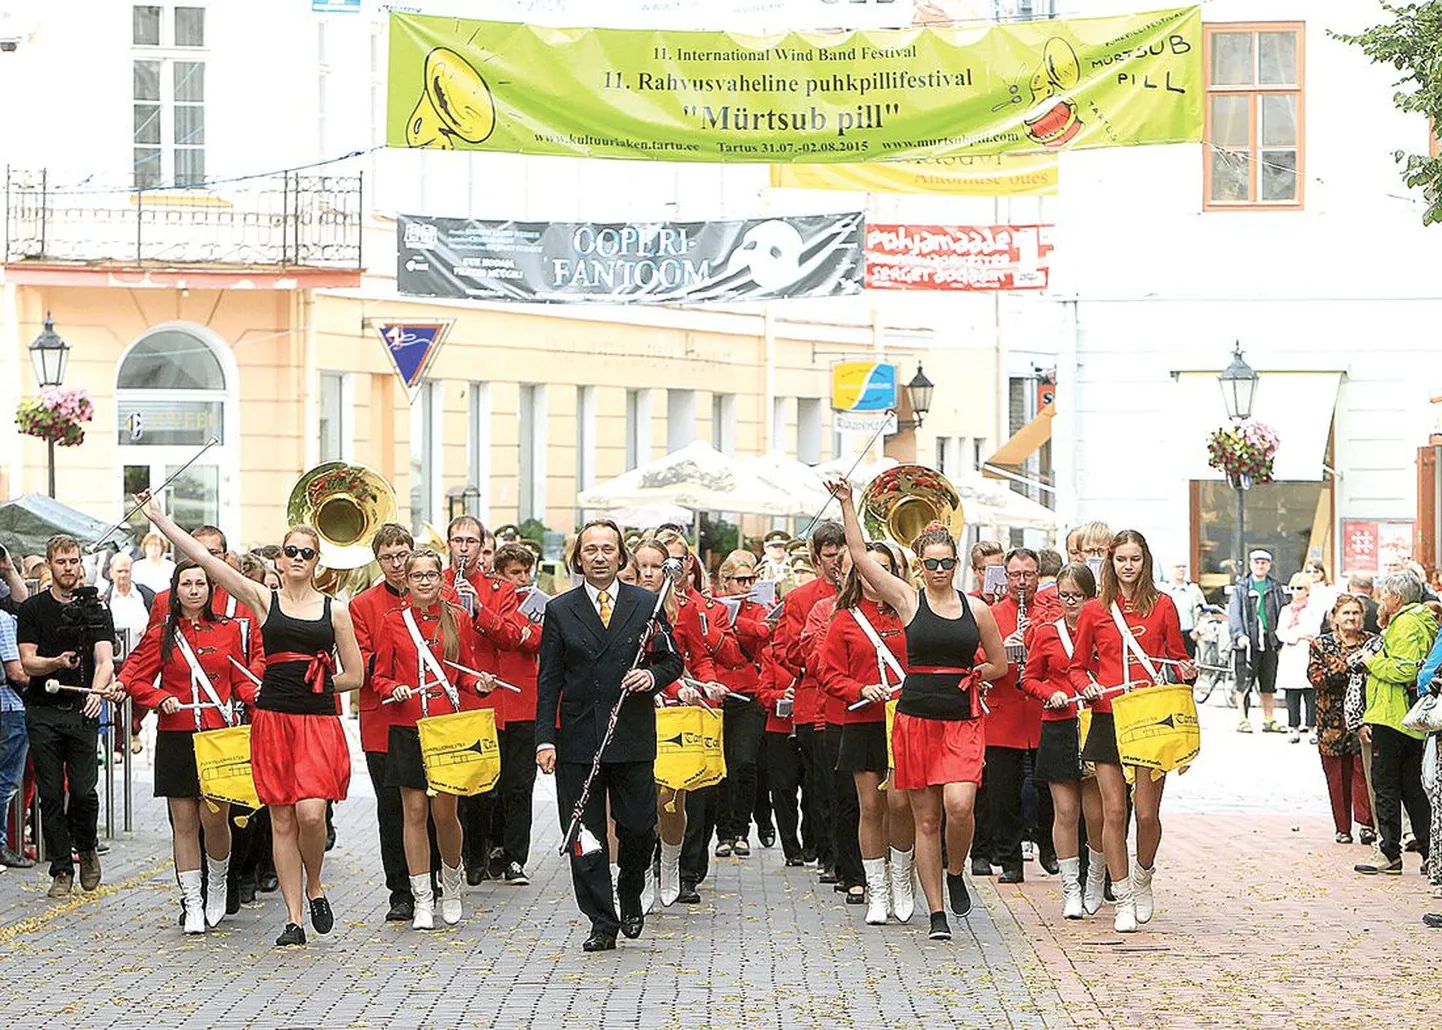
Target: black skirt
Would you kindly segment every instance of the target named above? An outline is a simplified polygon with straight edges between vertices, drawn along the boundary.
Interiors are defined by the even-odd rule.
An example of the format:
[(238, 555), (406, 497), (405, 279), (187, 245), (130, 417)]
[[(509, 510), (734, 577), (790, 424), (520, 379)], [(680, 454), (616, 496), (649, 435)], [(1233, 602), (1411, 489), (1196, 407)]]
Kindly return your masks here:
[(1041, 724), (1040, 740), (1035, 760), (1033, 778), (1039, 782), (1077, 782), (1083, 777), (1079, 743), (1079, 724), (1076, 718), (1066, 720), (1044, 720)]
[(846, 724), (842, 726), (836, 768), (838, 772), (873, 772), (885, 778), (888, 770), (888, 761), (885, 722), (873, 722)]
[(385, 758), (384, 786), (393, 788), (428, 789), (428, 783), (423, 762), (418, 729), (413, 726), (391, 726), (389, 730), (388, 747)]
[(1092, 717), (1086, 743), (1082, 750), (1082, 760), (1087, 762), (1120, 765), (1120, 758), (1116, 736), (1114, 717), (1111, 712), (1094, 712)]
[(156, 735), (153, 796), (171, 798), (200, 798), (201, 794), (194, 749), (193, 733), (189, 731), (161, 730)]

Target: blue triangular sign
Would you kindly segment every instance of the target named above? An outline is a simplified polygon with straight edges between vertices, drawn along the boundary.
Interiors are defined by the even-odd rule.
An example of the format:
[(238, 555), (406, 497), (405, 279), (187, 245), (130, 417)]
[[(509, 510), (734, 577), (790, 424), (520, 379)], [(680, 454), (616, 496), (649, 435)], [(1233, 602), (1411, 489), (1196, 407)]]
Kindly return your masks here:
[(382, 324), (377, 327), (383, 344), (398, 374), (409, 389), (416, 387), (439, 349), (448, 328), (448, 323), (400, 323), (396, 324)]

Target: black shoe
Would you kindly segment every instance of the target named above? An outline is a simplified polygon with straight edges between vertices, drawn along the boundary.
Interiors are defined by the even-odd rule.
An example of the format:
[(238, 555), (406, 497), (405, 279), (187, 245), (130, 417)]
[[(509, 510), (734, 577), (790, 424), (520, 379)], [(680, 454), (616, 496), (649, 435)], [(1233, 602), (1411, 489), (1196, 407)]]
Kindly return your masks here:
[(241, 907), (240, 891), (238, 885), (231, 883), (227, 883), (227, 890), (226, 911), (227, 915), (235, 915), (240, 911)]
[(991, 864), (988, 859), (983, 858), (973, 857), (971, 861), (971, 870), (973, 877), (988, 877), (992, 875), (992, 869)]
[(677, 902), (684, 904), (695, 904), (700, 903), (701, 898), (694, 884), (683, 882), (680, 887), (680, 891), (677, 898)]
[(304, 945), (306, 941), (306, 936), (303, 928), (293, 923), (287, 923), (281, 935), (277, 938), (275, 943), (277, 947), (297, 945)]
[(407, 896), (393, 899), (385, 917), (385, 921), (406, 922), (410, 921), (414, 915), (414, 901), (412, 897)]
[(829, 867), (823, 867), (820, 872), (818, 880), (822, 884), (836, 884), (840, 881), (835, 870)]
[(951, 932), (945, 912), (933, 912), (930, 917), (930, 927), (928, 935), (929, 939), (939, 941), (951, 941)]
[(722, 839), (717, 842), (713, 853), (715, 857), (730, 857), (732, 854), (732, 843), (728, 840)]
[(845, 896), (847, 905), (860, 905), (865, 904), (866, 900), (865, 888), (860, 885), (853, 885), (848, 887)]
[(239, 901), (242, 906), (255, 903), (256, 890), (255, 886), (242, 884), (239, 889)]
[(34, 861), (7, 848), (2, 848), (0, 852), (0, 864), (8, 868), (21, 869), (29, 869), (36, 865)]
[(774, 829), (763, 829), (758, 832), (760, 842), (763, 848), (770, 848), (774, 847), (777, 837), (776, 833)]
[(1059, 874), (1060, 869), (1054, 849), (1048, 848), (1040, 852), (1038, 861), (1044, 871), (1050, 875), (1055, 875)]
[(507, 866), (504, 849), (499, 846), (491, 850), (487, 867), (487, 872), (490, 879), (498, 880), (502, 878)]
[(486, 878), (487, 870), (484, 865), (468, 865), (466, 868), (466, 881), (469, 886), (479, 886)]
[(785, 858), (785, 865), (788, 867), (801, 867), (805, 865), (805, 860), (803, 855), (792, 855)]
[(947, 872), (946, 879), (951, 911), (958, 916), (966, 916), (971, 909), (972, 903), (964, 881), (964, 876), (960, 874), (951, 874)]
[(258, 885), (258, 890), (263, 893), (271, 893), (278, 890), (278, 878), (274, 871), (270, 871), (265, 873), (260, 877)]
[(310, 900), (309, 905), (312, 924), (317, 933), (324, 935), (330, 933), (334, 925), (334, 914), (326, 898), (322, 896)]
[(524, 886), (529, 885), (529, 879), (519, 862), (511, 862), (504, 869), (503, 880), (507, 885), (518, 886)]
[(1406, 842), (1403, 849), (1406, 852), (1412, 852), (1416, 853), (1421, 851), (1421, 844), (1419, 840), (1414, 838)]
[(1367, 875), (1385, 874), (1390, 875), (1400, 875), (1403, 870), (1403, 860), (1399, 857), (1380, 864), (1375, 864), (1370, 862), (1357, 864), (1353, 867), (1355, 872)]
[(1005, 868), (998, 878), (998, 883), (1003, 884), (1015, 884), (1024, 882), (1024, 869), (1021, 867)]
[(1370, 827), (1363, 827), (1360, 831), (1357, 842), (1365, 846), (1374, 844), (1376, 840), (1376, 832)]
[(801, 855), (804, 863), (809, 864), (817, 861), (818, 855), (815, 848), (806, 847), (802, 849)]
[(846, 893), (847, 889), (847, 885), (838, 878), (837, 882), (833, 884), (833, 891), (836, 893)]
[(336, 833), (334, 827), (327, 825), (325, 851), (329, 852), (335, 847), (336, 839)]
[(732, 843), (732, 853), (735, 857), (742, 858), (750, 857), (751, 851), (748, 840), (737, 838)]
[(1430, 913), (1422, 915), (1422, 921), (1424, 925), (1430, 928), (1442, 928), (1442, 914)]
[(616, 937), (594, 929), (583, 943), (583, 951), (589, 953), (616, 950)]
[(634, 940), (641, 936), (644, 925), (644, 915), (638, 911), (632, 914), (623, 916), (621, 920), (621, 932), (626, 938)]

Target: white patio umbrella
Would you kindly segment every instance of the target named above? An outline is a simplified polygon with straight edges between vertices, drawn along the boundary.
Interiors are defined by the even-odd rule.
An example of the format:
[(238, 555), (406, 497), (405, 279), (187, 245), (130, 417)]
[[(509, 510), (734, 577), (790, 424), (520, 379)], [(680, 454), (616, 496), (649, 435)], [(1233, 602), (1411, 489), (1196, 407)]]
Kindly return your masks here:
[(966, 473), (960, 476), (949, 477), (962, 499), (966, 521), (970, 525), (977, 525), (1054, 531), (1058, 524), (1055, 512), (996, 481), (984, 478), (976, 473)]
[(743, 459), (743, 464), (765, 482), (792, 494), (812, 512), (829, 498), (820, 468), (775, 452)]
[(806, 503), (787, 488), (774, 485), (761, 478), (741, 460), (727, 456), (704, 442), (697, 441), (654, 461), (582, 492), (577, 497), (577, 507), (596, 509), (639, 507), (662, 503), (681, 506), (694, 512), (713, 511), (780, 516), (800, 516), (808, 514)]

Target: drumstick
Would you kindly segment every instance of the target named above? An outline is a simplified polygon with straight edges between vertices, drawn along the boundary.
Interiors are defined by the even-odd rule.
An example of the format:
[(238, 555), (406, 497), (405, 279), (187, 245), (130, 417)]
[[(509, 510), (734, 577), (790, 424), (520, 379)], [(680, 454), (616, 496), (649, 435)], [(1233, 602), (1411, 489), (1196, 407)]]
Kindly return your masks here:
[(500, 687), (519, 693), (523, 692), (521, 688), (498, 678), (491, 674), (485, 674), (468, 667), (452, 661), (447, 660), (443, 663), (455, 669), (478, 677), (487, 676), (494, 680), (495, 684)]
[(230, 656), (229, 661), (247, 678), (257, 687), (262, 687), (262, 681), (254, 675), (251, 670), (232, 656)]
[(94, 694), (107, 695), (107, 691), (86, 687), (80, 687), (62, 684), (52, 678), (46, 681), (44, 688), (47, 694), (56, 694), (63, 690), (68, 691), (85, 694)]
[[(875, 702), (871, 699), (867, 699), (863, 699), (848, 706), (848, 711), (855, 711), (867, 705)], [(889, 694), (896, 694), (900, 689), (900, 684), (890, 688)], [(880, 683), (875, 686), (881, 686)]]
[[(427, 697), (437, 696), (440, 692), (440, 688), (432, 686), (427, 688), (425, 692)], [(380, 703), (387, 704), (401, 703), (402, 699), (398, 699), (393, 696), (383, 699)], [(419, 692), (413, 692), (412, 697), (419, 695)]]
[[(1130, 689), (1128, 685), (1122, 685), (1103, 689), (1098, 697)], [(1081, 694), (1077, 694), (1066, 698), (1064, 704), (1082, 702), (1092, 700)]]

